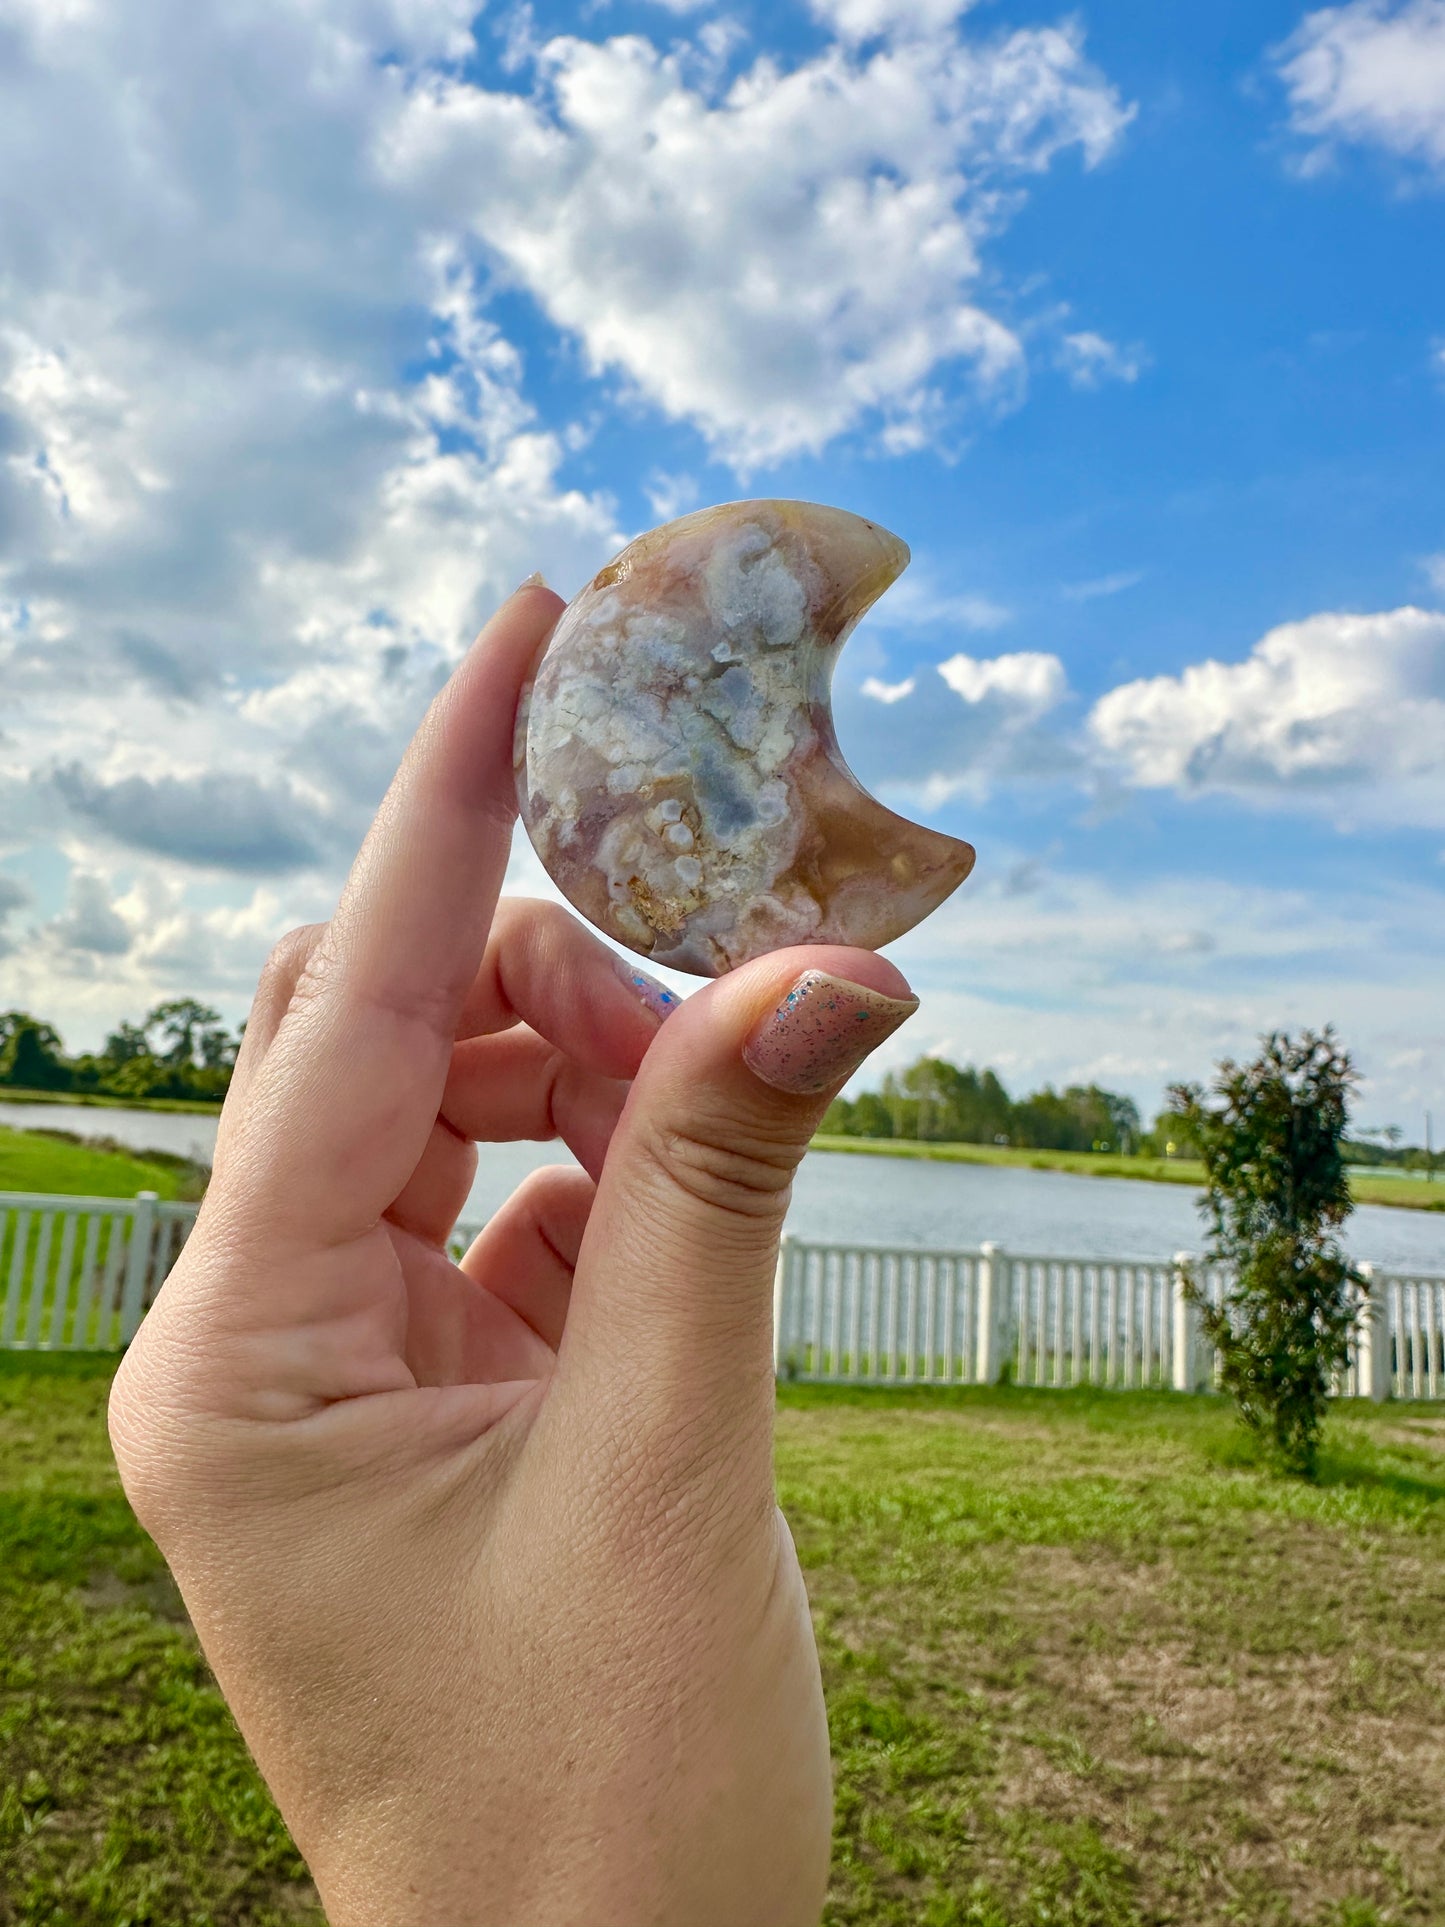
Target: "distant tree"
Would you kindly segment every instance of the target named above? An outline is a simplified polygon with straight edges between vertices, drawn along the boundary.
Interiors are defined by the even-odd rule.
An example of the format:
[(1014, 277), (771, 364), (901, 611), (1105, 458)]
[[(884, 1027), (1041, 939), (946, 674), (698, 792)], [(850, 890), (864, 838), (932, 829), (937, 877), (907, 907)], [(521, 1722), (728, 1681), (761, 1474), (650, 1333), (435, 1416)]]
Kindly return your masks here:
[(229, 1070), (234, 1067), (240, 1044), (240, 1037), (234, 1037), (222, 1027), (216, 1026), (201, 1031), (197, 1047), (202, 1067), (208, 1070)]
[(149, 1054), (146, 1028), (122, 1021), (114, 1032), (107, 1036), (101, 1055), (102, 1059), (113, 1065), (119, 1065)]
[(58, 1033), (50, 1026), (22, 1012), (11, 1011), (1, 1019), (3, 1040), (0, 1044), (0, 1083), (17, 1089), (60, 1090), (70, 1087), (72, 1072), (62, 1058), (63, 1046)]
[(852, 1130), (855, 1135), (873, 1138), (886, 1138), (892, 1135), (892, 1118), (887, 1105), (879, 1094), (874, 1092), (863, 1092), (853, 1103)]
[(1336, 1235), (1352, 1209), (1342, 1148), (1355, 1076), (1350, 1060), (1328, 1028), (1321, 1034), (1271, 1035), (1252, 1064), (1221, 1063), (1207, 1104), (1199, 1086), (1171, 1087), (1171, 1112), (1204, 1159), (1207, 1189), (1203, 1205), (1210, 1227), (1208, 1257), (1229, 1267), (1232, 1281), (1219, 1307), (1210, 1304), (1194, 1278), (1186, 1285), (1220, 1361), (1222, 1379), (1247, 1425), (1263, 1438), (1288, 1470), (1312, 1477), (1332, 1378), (1346, 1366), (1364, 1279), (1347, 1259)]
[(994, 1071), (957, 1066), (942, 1057), (926, 1056), (899, 1072), (886, 1074), (880, 1092), (864, 1092), (852, 1100), (838, 1099), (830, 1106), (821, 1127), (824, 1132), (867, 1137), (991, 1144), (1004, 1143), (1051, 1149), (1137, 1151), (1141, 1137), (1139, 1114), (1132, 1099), (1094, 1086), (1072, 1086), (1060, 1094), (1049, 1087), (1015, 1104)]
[(178, 1066), (196, 1062), (198, 1034), (220, 1023), (220, 1012), (189, 997), (159, 1003), (148, 1014), (143, 1027), (147, 1039), (157, 1030), (168, 1048), (157, 1052), (167, 1063)]
[(1059, 1094), (1048, 1086), (1013, 1107), (1012, 1136), (1014, 1143), (1039, 1148), (1085, 1151), (1102, 1150), (1132, 1152), (1137, 1146), (1141, 1121), (1132, 1099), (1091, 1086), (1071, 1086)]

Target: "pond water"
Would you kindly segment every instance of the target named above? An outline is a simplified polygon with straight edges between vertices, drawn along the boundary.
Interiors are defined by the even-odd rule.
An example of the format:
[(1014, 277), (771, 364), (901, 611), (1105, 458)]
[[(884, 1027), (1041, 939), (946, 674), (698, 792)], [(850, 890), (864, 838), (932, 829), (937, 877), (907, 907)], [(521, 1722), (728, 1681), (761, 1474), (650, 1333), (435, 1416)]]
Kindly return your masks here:
[[(1158, 1260), (1201, 1245), (1198, 1192), (1191, 1187), (1102, 1179), (1064, 1173), (815, 1152), (806, 1159), (797, 1179), (788, 1225), (796, 1236), (832, 1242), (967, 1249), (989, 1239), (1018, 1254)], [(214, 1116), (82, 1107), (0, 1103), (0, 1124), (60, 1128), (85, 1136), (110, 1136), (136, 1149), (154, 1147), (209, 1161), (218, 1123)], [(1361, 1205), (1350, 1220), (1347, 1241), (1355, 1254), (1386, 1269), (1412, 1269), (1445, 1275), (1445, 1215)], [(543, 1164), (570, 1161), (562, 1146), (527, 1143), (485, 1147), (465, 1216), (474, 1222), (489, 1217), (528, 1172)]]

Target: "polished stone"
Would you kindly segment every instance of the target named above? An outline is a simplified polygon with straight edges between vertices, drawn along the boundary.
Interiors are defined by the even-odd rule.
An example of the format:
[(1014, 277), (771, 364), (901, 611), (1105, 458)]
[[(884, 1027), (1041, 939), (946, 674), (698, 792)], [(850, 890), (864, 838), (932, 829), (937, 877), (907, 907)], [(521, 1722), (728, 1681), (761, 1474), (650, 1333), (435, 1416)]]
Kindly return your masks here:
[(838, 650), (859, 619), (908, 564), (908, 548), (887, 530), (845, 511), (799, 502), (757, 500), (702, 510), (640, 537), (599, 573), (563, 613), (518, 714), (517, 771), (521, 817), (546, 869), (571, 903), (612, 938), (658, 963), (712, 977), (766, 951), (810, 941), (880, 947), (917, 924), (966, 877), (975, 861), (972, 846), (898, 817), (860, 787), (841, 755), (832, 723), (830, 685)]

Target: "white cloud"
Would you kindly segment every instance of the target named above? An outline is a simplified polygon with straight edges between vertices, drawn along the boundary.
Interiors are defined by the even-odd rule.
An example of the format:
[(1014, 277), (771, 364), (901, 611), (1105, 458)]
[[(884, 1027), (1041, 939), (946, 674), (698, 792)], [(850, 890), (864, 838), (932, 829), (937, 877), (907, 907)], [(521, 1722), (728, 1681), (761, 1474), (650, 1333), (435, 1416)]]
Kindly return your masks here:
[(27, 887), (17, 878), (0, 870), (0, 959), (8, 956), (15, 944), (15, 939), (11, 932), (11, 921), (22, 908), (30, 903), (30, 893)]
[(1287, 90), (1291, 131), (1314, 143), (1308, 165), (1322, 165), (1336, 143), (1378, 146), (1397, 158), (1445, 170), (1445, 0), (1351, 0), (1351, 4), (1311, 12), (1276, 55), (1279, 72)]
[(1180, 674), (1133, 681), (1107, 693), (1088, 718), (1094, 744), (1136, 785), (1311, 801), (1344, 821), (1361, 817), (1445, 824), (1445, 615), (1407, 607), (1372, 615), (1322, 614), (1271, 630), (1243, 662), (1195, 664)]
[(1067, 681), (1062, 663), (1055, 655), (1038, 652), (1019, 652), (990, 659), (977, 659), (961, 652), (937, 666), (939, 674), (954, 692), (971, 705), (995, 698), (1037, 717), (1057, 705), (1066, 691)]
[(895, 683), (888, 683), (872, 675), (864, 679), (860, 687), (864, 696), (889, 706), (912, 695), (916, 687), (916, 678), (910, 677)]
[(654, 470), (645, 487), (649, 505), (660, 524), (678, 518), (700, 504), (700, 486), (692, 476)]
[(810, 0), (813, 15), (850, 40), (864, 40), (888, 33), (929, 35), (946, 29), (975, 4), (977, 0)]
[[(35, 921), (21, 934), (10, 915), (6, 984), (28, 983), (47, 1011), (93, 1013), (109, 982), (112, 1007), (82, 1020), (93, 1031), (195, 965), (193, 988), (215, 994), (251, 974), (285, 921), (320, 912), (423, 704), (490, 608), (534, 568), (573, 586), (623, 539), (609, 498), (567, 485), (568, 425), (542, 428), (525, 396), (522, 357), (481, 312), (485, 297), (454, 237), (376, 179), (371, 155), (416, 63), (450, 62), (472, 52), (470, 0), (250, 0), (238, 13), (153, 0), (63, 9), (46, 0), (0, 3), (0, 781), (0, 848), (41, 852)], [(269, 929), (228, 930), (216, 893), (241, 891), (238, 875), (292, 871), (284, 897), (268, 884), (248, 899)]]
[(66, 911), (49, 922), (44, 933), (64, 951), (75, 951), (108, 958), (123, 956), (131, 947), (134, 937), (131, 927), (115, 908), (103, 877), (84, 871), (74, 871), (69, 879), (69, 899)]
[(1070, 148), (1092, 165), (1113, 148), (1130, 116), (1084, 56), (1078, 28), (1025, 29), (975, 43), (949, 25), (957, 7), (843, 7), (886, 37), (870, 49), (835, 43), (790, 68), (766, 56), (719, 88), (684, 49), (664, 53), (637, 35), (598, 43), (560, 36), (540, 50), (538, 94), (528, 100), (449, 77), (416, 86), (379, 151), (384, 175), (433, 213), (469, 223), (501, 268), (582, 344), (591, 369), (618, 374), (630, 390), (669, 415), (693, 420), (715, 448), (744, 470), (871, 425), (891, 450), (921, 446), (947, 425), (943, 383), (950, 366), (963, 370), (976, 402), (998, 408), (1020, 399), (1024, 351), (1010, 324), (978, 303), (982, 249), (1029, 181)]
[(1427, 577), (1432, 587), (1438, 594), (1445, 595), (1445, 550), (1437, 554), (1424, 558), (1423, 563)]
[(924, 568), (915, 567), (890, 589), (885, 598), (870, 611), (867, 619), (870, 629), (894, 631), (930, 628), (962, 628), (977, 632), (990, 632), (1006, 625), (1012, 618), (1012, 610), (993, 598), (976, 592), (955, 592), (940, 587)]
[(1094, 1080), (1132, 1093), (1150, 1115), (1170, 1080), (1206, 1076), (1219, 1057), (1249, 1052), (1269, 1029), (1337, 1024), (1366, 1077), (1358, 1114), (1398, 1120), (1414, 1132), (1445, 1071), (1445, 1013), (1439, 996), (1440, 892), (1356, 876), (1347, 896), (1184, 873), (1115, 878), (1052, 864), (1028, 891), (1010, 890), (1011, 853), (982, 847), (975, 875), (932, 917), (889, 950), (922, 999), (922, 1010), (882, 1063), (865, 1069), (858, 1085), (875, 1084), (882, 1069), (932, 1049), (956, 1061), (995, 1065), (1012, 1089)]
[(1111, 597), (1135, 587), (1144, 580), (1145, 573), (1142, 569), (1116, 572), (1099, 577), (1063, 585), (1059, 591), (1064, 600), (1075, 602), (1082, 602)]
[(1143, 352), (1137, 348), (1125, 348), (1092, 331), (1081, 331), (1063, 335), (1057, 353), (1058, 364), (1074, 387), (1093, 391), (1109, 381), (1119, 381), (1129, 385), (1135, 382), (1144, 364)]

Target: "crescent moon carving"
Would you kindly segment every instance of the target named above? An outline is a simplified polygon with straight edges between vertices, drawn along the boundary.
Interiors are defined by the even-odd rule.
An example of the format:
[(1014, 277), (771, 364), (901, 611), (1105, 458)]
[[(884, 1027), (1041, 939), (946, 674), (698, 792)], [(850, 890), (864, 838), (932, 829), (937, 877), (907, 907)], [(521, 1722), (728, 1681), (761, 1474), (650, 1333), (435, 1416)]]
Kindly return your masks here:
[(763, 500), (707, 508), (642, 535), (597, 574), (560, 617), (517, 719), (516, 761), (520, 814), (543, 865), (572, 905), (611, 938), (658, 963), (712, 977), (767, 951), (810, 941), (878, 948), (913, 927), (963, 882), (976, 860), (973, 846), (895, 815), (857, 783), (838, 748), (831, 708), (831, 680), (839, 649), (864, 613), (908, 565), (909, 551), (899, 537), (847, 511), (803, 502)]

